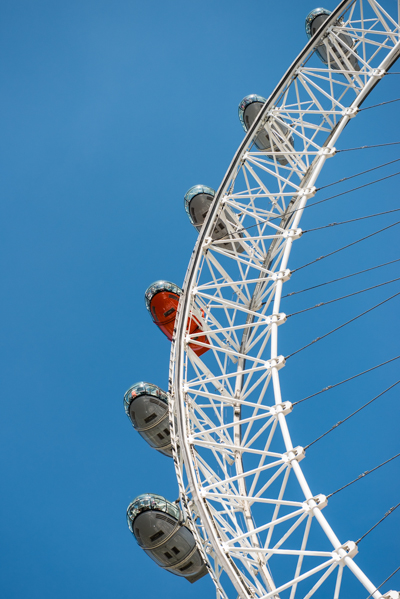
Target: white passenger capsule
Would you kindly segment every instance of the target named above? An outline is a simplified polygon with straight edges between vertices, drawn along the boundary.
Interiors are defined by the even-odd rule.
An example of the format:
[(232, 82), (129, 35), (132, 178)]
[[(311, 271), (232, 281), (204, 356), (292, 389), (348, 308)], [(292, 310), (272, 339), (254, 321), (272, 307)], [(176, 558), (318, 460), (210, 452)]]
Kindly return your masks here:
[(191, 531), (184, 525), (181, 512), (178, 506), (168, 501), (162, 496), (154, 494), (144, 494), (138, 496), (127, 508), (127, 519), (128, 527), (135, 537), (138, 543), (151, 558), (161, 567), (177, 575), (185, 578), (192, 583), (203, 577), (207, 573), (207, 569), (196, 546), (195, 540)]
[(125, 411), (133, 426), (148, 443), (151, 447), (156, 449), (165, 455), (172, 457), (172, 453), (170, 437), (168, 406), (168, 397), (165, 392), (155, 385), (145, 382), (139, 382), (130, 387), (124, 396), (124, 405)]
[[(274, 152), (273, 156), (267, 154), (267, 157), (272, 159), (275, 157), (278, 162), (283, 165), (288, 164), (287, 155), (278, 152), (292, 152), (294, 149), (294, 141), (289, 127), (284, 124), (274, 121), (270, 126), (272, 131), (273, 141), (266, 127), (260, 131), (254, 140), (255, 145), (259, 150), (269, 152)], [(251, 127), (266, 101), (266, 99), (253, 93), (245, 97), (240, 103), (238, 109), (238, 117), (246, 133), (250, 127)]]
[[(349, 51), (349, 48), (356, 52), (354, 48), (355, 42), (348, 33), (339, 33), (338, 37), (345, 45), (338, 43), (340, 50), (333, 45), (328, 38), (329, 49), (329, 53), (323, 40), (316, 48), (316, 52), (323, 63), (333, 69), (338, 70), (349, 70), (349, 65), (345, 62), (341, 53), (345, 56), (353, 70), (359, 71), (360, 69), (357, 57), (353, 53)], [(324, 8), (320, 7), (311, 11), (306, 18), (305, 23), (306, 34), (309, 40), (315, 34), (332, 12)], [(335, 26), (341, 25), (341, 19), (335, 23)]]
[[(184, 207), (191, 223), (198, 231), (200, 231), (211, 205), (215, 195), (215, 191), (211, 188), (204, 185), (195, 185), (188, 190), (184, 197)], [(240, 254), (244, 249), (239, 241), (233, 243), (228, 239), (232, 237), (236, 238), (244, 236), (240, 231), (236, 232), (235, 221), (233, 215), (226, 207), (221, 213), (221, 215), (217, 222), (211, 235), (213, 240), (219, 240), (226, 239), (228, 243), (221, 243), (217, 246), (231, 251), (234, 248)]]

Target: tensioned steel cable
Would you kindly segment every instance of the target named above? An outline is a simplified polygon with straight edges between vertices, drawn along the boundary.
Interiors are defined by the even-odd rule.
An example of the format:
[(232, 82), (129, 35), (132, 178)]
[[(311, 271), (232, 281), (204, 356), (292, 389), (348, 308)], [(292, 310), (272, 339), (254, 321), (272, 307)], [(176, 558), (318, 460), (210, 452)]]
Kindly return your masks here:
[(344, 296), (323, 302), (287, 315), (286, 318), (306, 312), (338, 301), (357, 295), (362, 293), (391, 283), (400, 280), (400, 276), (396, 278), (364, 289), (351, 293)]
[(395, 141), (397, 142), (391, 142), (383, 144), (367, 145), (357, 147), (338, 150), (336, 150), (336, 153), (351, 151), (367, 149), (390, 146), (395, 145), (399, 145), (400, 141)]
[(399, 98), (379, 103), (378, 104), (363, 108), (359, 109), (358, 112), (364, 111), (384, 105), (400, 101), (400, 98)]
[(313, 232), (332, 227), (355, 222), (384, 215), (400, 211), (400, 208), (394, 209), (378, 213), (375, 213), (371, 215), (367, 215), (344, 221), (329, 223), (329, 224), (314, 228), (305, 230), (301, 233), (303, 234)]
[(326, 496), (328, 498), (329, 498), (360, 480), (366, 476), (382, 467), (395, 459), (400, 456), (400, 452), (394, 456), (375, 467), (369, 470), (364, 472), (361, 474), (355, 479)]
[(372, 594), (370, 594), (367, 598), (367, 599), (371, 599), (374, 593), (378, 590), (387, 582), (400, 570), (400, 565), (390, 576), (383, 581), (379, 587), (375, 588)]
[(394, 298), (400, 295), (400, 292), (393, 295), (356, 316), (335, 328), (330, 331), (322, 336), (318, 337), (309, 343), (292, 353), (285, 357), (286, 360), (295, 355), (319, 341), (325, 338), (333, 333), (337, 331), (361, 317)]
[(355, 542), (357, 546), (360, 542), (362, 540), (383, 521), (400, 506), (400, 502), (395, 506), (391, 507), (379, 521), (361, 537)]
[(381, 229), (361, 238), (327, 254), (319, 257), (291, 271), (293, 275), (293, 273), (298, 271), (319, 261), (337, 253), (371, 237), (389, 229), (394, 226), (400, 224), (400, 221), (396, 221), (396, 222)]
[(327, 431), (318, 437), (312, 442), (304, 447), (304, 451), (310, 447), (323, 438), (342, 424), (364, 409), (366, 407), (385, 394), (390, 390), (400, 383), (400, 379), (398, 381), (390, 386), (382, 392), (366, 403), (344, 419), (338, 422), (334, 425)]
[(338, 184), (343, 182), (373, 171), (394, 163), (400, 161), (400, 158), (393, 160), (360, 172), (349, 176), (323, 186), (322, 186), (316, 189), (319, 191)]
[[(351, 189), (318, 201), (307, 204), (303, 209), (305, 209), (325, 202), (335, 198), (346, 194), (366, 187), (398, 175), (399, 175), (400, 171), (392, 174), (365, 184), (356, 187)], [(295, 212), (301, 209), (300, 208), (295, 210), (288, 214), (296, 213)]]
[(400, 258), (382, 264), (347, 275), (326, 282), (307, 288), (298, 291), (292, 292), (283, 296), (282, 295), (282, 299), (308, 291), (339, 281), (367, 272), (398, 262)]
[(378, 365), (350, 377), (333, 385), (330, 385), (315, 393), (293, 403), (292, 404), (293, 407), (307, 400), (331, 389), (341, 385), (378, 368), (394, 361), (400, 358), (400, 355), (399, 355)]

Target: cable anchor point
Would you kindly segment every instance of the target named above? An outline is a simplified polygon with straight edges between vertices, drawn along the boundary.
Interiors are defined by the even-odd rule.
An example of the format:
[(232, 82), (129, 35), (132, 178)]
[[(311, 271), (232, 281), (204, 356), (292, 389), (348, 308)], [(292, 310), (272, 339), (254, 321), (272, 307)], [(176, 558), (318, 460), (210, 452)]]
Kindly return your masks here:
[(303, 447), (299, 446), (298, 446), (281, 455), (284, 462), (289, 463), (293, 461), (295, 461), (300, 462), (305, 456), (305, 451)]
[(356, 543), (352, 541), (348, 541), (348, 542), (344, 544), (332, 552), (332, 555), (336, 561), (340, 561), (347, 557), (353, 558), (357, 555), (358, 551), (358, 547)]
[(356, 116), (359, 111), (360, 110), (356, 107), (349, 107), (347, 108), (346, 108), (342, 111), (342, 115), (345, 116), (349, 118), (353, 118)]
[(301, 228), (297, 228), (293, 229), (290, 229), (284, 232), (283, 236), (289, 239), (295, 240), (300, 238), (302, 236), (303, 232)]
[(326, 507), (327, 503), (328, 505), (328, 500), (326, 496), (322, 494), (319, 494), (309, 499), (303, 503), (304, 509), (306, 512), (310, 511), (314, 508), (317, 508), (321, 510)]
[(276, 282), (280, 281), (285, 282), (286, 282), (290, 279), (291, 275), (291, 271), (288, 269), (286, 269), (272, 274), (271, 279)]

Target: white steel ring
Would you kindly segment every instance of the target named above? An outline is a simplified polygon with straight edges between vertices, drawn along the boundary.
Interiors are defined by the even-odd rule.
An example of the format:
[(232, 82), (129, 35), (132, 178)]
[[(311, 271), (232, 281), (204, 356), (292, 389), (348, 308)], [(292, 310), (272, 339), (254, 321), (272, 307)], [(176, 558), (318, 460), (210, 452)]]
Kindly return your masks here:
[[(241, 144), (216, 195), (194, 249), (183, 286), (171, 353), (170, 372), (170, 411), (171, 437), (178, 482), (185, 515), (221, 597), (228, 596), (221, 583), (221, 571), (225, 572), (241, 598), (255, 597), (259, 598), (278, 597), (289, 588), (293, 589), (307, 577), (319, 576), (320, 586), (337, 567), (337, 597), (339, 597), (342, 567), (347, 566), (375, 599), (383, 597), (353, 561), (355, 550), (352, 544), (341, 544), (321, 512), (323, 502), (312, 495), (299, 463), (301, 451), (293, 448), (285, 416), (285, 406), (280, 392), (279, 369), (285, 364), (278, 352), (278, 327), (284, 320), (279, 313), (282, 288), (293, 241), (301, 234), (298, 227), (307, 200), (313, 195), (317, 178), (327, 158), (332, 156), (339, 136), (365, 99), (400, 54), (399, 27), (374, 0), (364, 4), (359, 0), (344, 0), (335, 10), (297, 58), (269, 98)], [(246, 488), (242, 455), (245, 450), (241, 443), (243, 377), (249, 373), (245, 360), (253, 360), (250, 369), (271, 377), (276, 408), (270, 412), (279, 424), (286, 450), (280, 453), (264, 451), (265, 460), (272, 456), (293, 471), (304, 494), (302, 509), (305, 515), (313, 515), (332, 545), (332, 552), (319, 551), (323, 564), (297, 576), (276, 588), (266, 558), (272, 554), (283, 555), (283, 549), (260, 546), (259, 535), (270, 523), (254, 524), (250, 506), (257, 500), (243, 495)], [(192, 397), (210, 384), (217, 390), (209, 394), (223, 405), (231, 405), (235, 415), (223, 425), (204, 419), (204, 443), (217, 455), (234, 462), (236, 475), (232, 476), (225, 487), (221, 478), (204, 485), (206, 465), (200, 463), (201, 429)], [(201, 301), (210, 332), (209, 337), (215, 359), (221, 355), (237, 361), (237, 372), (213, 372), (207, 367), (208, 355), (201, 361), (187, 345), (196, 342), (196, 337), (188, 338), (186, 328), (194, 301)], [(275, 155), (272, 165), (250, 147), (259, 132), (265, 126), (273, 139), (274, 125), (290, 121), (291, 132), (302, 147), (292, 152), (276, 140), (277, 154), (287, 152), (289, 167), (279, 164)], [(242, 501), (242, 523), (238, 524), (235, 534), (226, 531), (210, 503), (211, 492), (220, 493), (221, 501), (231, 502), (225, 490), (236, 482), (238, 486), (236, 497)], [(232, 249), (231, 256), (212, 243), (211, 234), (225, 209), (231, 210), (237, 222), (230, 234), (248, 249), (242, 255)], [(325, 70), (327, 83), (314, 83), (320, 77), (321, 66), (310, 66), (310, 59), (321, 42), (334, 47), (343, 67), (341, 71), (329, 64)], [(258, 317), (258, 331), (263, 321), (265, 343), (270, 345), (269, 360), (247, 353), (248, 333)], [(219, 264), (218, 290), (211, 301), (212, 281), (199, 292), (199, 282), (208, 254), (213, 266)], [(363, 21), (367, 8), (387, 37), (378, 51), (370, 46), (369, 32)], [(218, 328), (214, 301), (220, 301), (226, 313), (231, 308), (236, 316), (241, 309), (248, 316), (235, 327), (235, 322)], [(255, 268), (259, 273), (258, 283), (254, 279), (233, 280), (224, 269), (229, 259), (245, 272)], [(253, 293), (246, 305), (219, 296), (224, 285), (237, 293), (253, 284)], [(247, 195), (234, 187), (243, 171), (253, 174), (261, 192), (247, 185)], [(225, 443), (221, 435), (220, 446), (212, 448), (214, 436), (230, 428), (236, 444)], [(268, 317), (257, 304), (269, 292), (273, 308)], [(345, 46), (339, 39), (344, 26), (356, 42), (354, 48)], [(256, 170), (275, 180), (277, 192), (267, 190)], [(187, 372), (192, 367), (197, 368), (202, 385), (188, 381)], [(236, 395), (232, 398), (223, 386), (232, 378), (236, 378)], [(251, 212), (254, 223), (251, 234), (241, 225)], [(237, 330), (243, 330), (240, 346), (233, 350), (231, 344)], [(255, 202), (262, 197), (271, 199), (270, 209), (259, 208)], [(360, 64), (359, 72), (353, 71), (348, 57), (356, 54)], [(291, 555), (308, 556), (307, 549), (292, 550)], [(319, 112), (323, 122), (319, 129), (312, 117)], [(346, 92), (335, 90), (344, 75)], [(261, 259), (262, 249), (271, 238), (270, 246)], [(297, 92), (298, 101), (290, 104), (288, 99)], [(310, 94), (307, 102), (300, 98), (299, 87), (303, 94)], [(329, 108), (322, 106), (323, 97), (328, 98)], [(275, 503), (278, 512), (283, 501), (278, 498)], [(262, 451), (250, 448), (253, 454)], [(270, 467), (268, 462), (260, 471)], [(248, 543), (243, 549), (240, 542)]]

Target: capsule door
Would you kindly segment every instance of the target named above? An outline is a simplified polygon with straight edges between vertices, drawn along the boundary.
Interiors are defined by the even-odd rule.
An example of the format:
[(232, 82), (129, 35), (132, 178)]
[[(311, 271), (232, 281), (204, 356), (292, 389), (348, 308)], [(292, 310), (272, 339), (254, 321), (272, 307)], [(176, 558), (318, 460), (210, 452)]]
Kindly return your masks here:
[(198, 579), (206, 573), (205, 567), (197, 548), (193, 535), (183, 524), (167, 514), (153, 510), (144, 512), (135, 518), (133, 532), (138, 542), (149, 556), (160, 566), (176, 575), (188, 578)]
[[(152, 298), (150, 302), (150, 311), (154, 322), (159, 327), (169, 340), (172, 340), (179, 301), (179, 296), (167, 290), (156, 293)], [(202, 317), (201, 312), (197, 309), (193, 307), (188, 320), (188, 331), (191, 335), (202, 331)], [(191, 344), (190, 345), (191, 349), (199, 356), (205, 353), (210, 348)], [(209, 344), (205, 335), (198, 339), (203, 343)]]
[(165, 455), (172, 456), (172, 452), (170, 436), (168, 405), (160, 399), (146, 394), (142, 394), (132, 400), (129, 407), (129, 417), (134, 427), (147, 442), (151, 447), (156, 449)]
[[(288, 160), (285, 154), (279, 154), (280, 149), (291, 153), (293, 150), (293, 138), (289, 128), (282, 123), (273, 122), (270, 126), (271, 133), (266, 126), (259, 132), (254, 141), (257, 148), (262, 151), (269, 152), (274, 151), (273, 155), (267, 156), (272, 159), (275, 157), (278, 162), (283, 165), (288, 164)], [(243, 119), (247, 130), (251, 127), (263, 106), (262, 102), (255, 101), (248, 104), (244, 110)], [(273, 138), (271, 142), (271, 137)]]
[(150, 303), (151, 314), (154, 322), (171, 341), (173, 336), (178, 304), (179, 304), (179, 296), (173, 292), (167, 291), (163, 291), (155, 294)]

